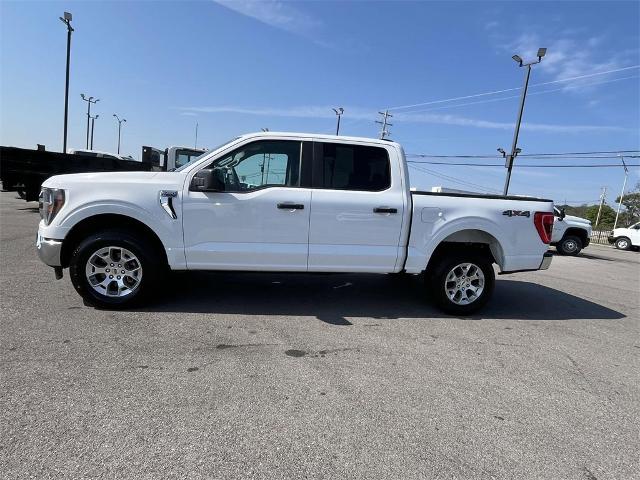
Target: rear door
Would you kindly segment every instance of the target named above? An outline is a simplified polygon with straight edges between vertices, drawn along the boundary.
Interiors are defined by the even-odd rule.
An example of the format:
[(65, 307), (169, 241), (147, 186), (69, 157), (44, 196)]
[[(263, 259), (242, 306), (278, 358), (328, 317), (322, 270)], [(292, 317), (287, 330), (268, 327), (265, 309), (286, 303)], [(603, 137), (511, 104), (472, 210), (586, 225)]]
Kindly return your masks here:
[(311, 213), (310, 217), (308, 270), (330, 272), (393, 272), (400, 255), (400, 242), (405, 198), (400, 180), (401, 176), (397, 162), (390, 162), (390, 148), (375, 145), (314, 142)]

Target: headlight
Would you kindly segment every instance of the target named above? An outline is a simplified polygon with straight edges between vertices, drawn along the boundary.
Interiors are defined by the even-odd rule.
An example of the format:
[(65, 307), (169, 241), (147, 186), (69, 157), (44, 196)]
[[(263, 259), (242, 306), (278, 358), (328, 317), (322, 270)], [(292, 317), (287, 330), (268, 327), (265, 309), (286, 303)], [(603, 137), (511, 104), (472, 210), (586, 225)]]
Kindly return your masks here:
[(39, 212), (41, 217), (44, 221), (45, 225), (49, 225), (54, 218), (64, 205), (65, 201), (65, 191), (62, 189), (55, 189), (43, 187), (40, 193), (39, 200)]

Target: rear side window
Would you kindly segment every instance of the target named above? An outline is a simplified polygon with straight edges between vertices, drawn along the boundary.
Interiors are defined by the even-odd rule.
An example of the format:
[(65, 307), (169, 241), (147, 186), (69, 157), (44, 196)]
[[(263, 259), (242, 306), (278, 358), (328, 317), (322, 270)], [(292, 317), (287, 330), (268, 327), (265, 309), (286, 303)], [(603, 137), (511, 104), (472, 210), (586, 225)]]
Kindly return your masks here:
[(389, 156), (386, 149), (378, 147), (339, 144), (335, 143), (315, 143), (313, 186), (317, 188), (362, 191), (381, 191), (390, 187), (391, 182)]

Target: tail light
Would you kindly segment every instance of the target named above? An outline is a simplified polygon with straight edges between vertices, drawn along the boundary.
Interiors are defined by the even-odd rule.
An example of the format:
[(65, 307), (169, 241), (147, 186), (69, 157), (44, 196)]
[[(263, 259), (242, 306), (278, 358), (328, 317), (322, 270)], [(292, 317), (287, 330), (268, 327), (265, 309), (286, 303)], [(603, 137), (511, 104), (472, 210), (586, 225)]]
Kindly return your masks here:
[(543, 243), (548, 244), (550, 243), (552, 234), (554, 219), (554, 214), (549, 212), (535, 212), (534, 217), (534, 224), (539, 235)]

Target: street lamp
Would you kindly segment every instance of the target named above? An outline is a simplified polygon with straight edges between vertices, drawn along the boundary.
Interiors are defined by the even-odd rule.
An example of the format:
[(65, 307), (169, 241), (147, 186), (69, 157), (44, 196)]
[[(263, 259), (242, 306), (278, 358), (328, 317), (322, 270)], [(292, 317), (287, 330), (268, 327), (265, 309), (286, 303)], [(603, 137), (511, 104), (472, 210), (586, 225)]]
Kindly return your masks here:
[(521, 96), (519, 110), (512, 144), (511, 153), (507, 154), (503, 151), (501, 152), (506, 159), (507, 176), (505, 181), (504, 190), (504, 196), (508, 194), (509, 185), (513, 166), (513, 162), (519, 151), (517, 148), (517, 143), (524, 107), (531, 71), (531, 66), (541, 62), (542, 58), (546, 55), (547, 48), (539, 48), (537, 54), (537, 60), (526, 63), (523, 60), (519, 55), (512, 55), (513, 60), (519, 64), (519, 67), (527, 67), (524, 85)]
[(70, 66), (70, 55), (71, 35), (74, 30), (71, 26), (72, 14), (68, 12), (64, 12), (63, 17), (59, 17), (62, 22), (67, 26), (67, 41), (66, 64), (65, 100), (64, 122), (63, 145), (63, 153), (66, 153), (67, 149), (68, 112), (68, 100), (69, 88)]
[(99, 115), (94, 115), (96, 116), (90, 116), (91, 122), (91, 135), (90, 150), (93, 150), (93, 143), (94, 135), (95, 121), (98, 117), (99, 119)]
[(96, 103), (100, 100), (98, 99), (94, 99), (93, 95), (87, 98), (83, 92), (81, 95), (82, 100), (87, 101), (88, 105), (87, 116), (87, 121), (86, 148), (89, 149), (90, 122), (91, 116), (90, 114), (91, 106), (91, 105)]
[(336, 108), (332, 108), (332, 109), (335, 113), (337, 116), (337, 122), (336, 135), (339, 135), (340, 121), (341, 116), (344, 112), (344, 109), (341, 107)]
[(118, 124), (118, 138), (117, 151), (118, 155), (120, 152), (120, 148), (121, 130), (121, 126), (123, 122), (126, 122), (126, 119), (120, 119), (118, 115), (117, 114), (113, 114), (113, 118), (114, 116), (117, 120)]

